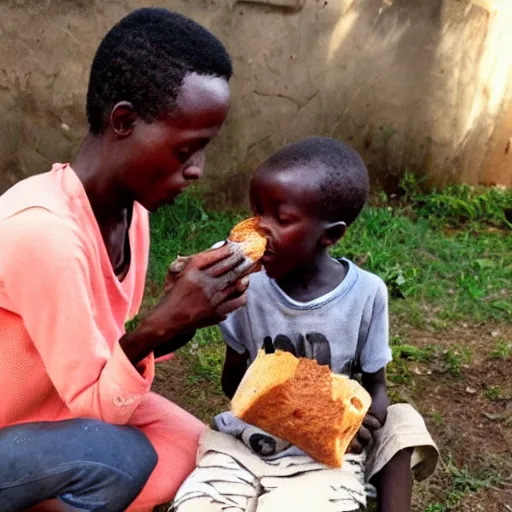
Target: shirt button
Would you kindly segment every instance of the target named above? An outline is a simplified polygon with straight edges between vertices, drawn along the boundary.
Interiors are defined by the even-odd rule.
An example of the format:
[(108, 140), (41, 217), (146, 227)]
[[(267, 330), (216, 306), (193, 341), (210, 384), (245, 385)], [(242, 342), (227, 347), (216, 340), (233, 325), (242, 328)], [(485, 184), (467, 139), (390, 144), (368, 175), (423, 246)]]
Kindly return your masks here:
[(118, 396), (116, 397), (115, 397), (113, 401), (115, 406), (119, 407), (123, 407), (125, 405), (125, 401), (122, 397)]

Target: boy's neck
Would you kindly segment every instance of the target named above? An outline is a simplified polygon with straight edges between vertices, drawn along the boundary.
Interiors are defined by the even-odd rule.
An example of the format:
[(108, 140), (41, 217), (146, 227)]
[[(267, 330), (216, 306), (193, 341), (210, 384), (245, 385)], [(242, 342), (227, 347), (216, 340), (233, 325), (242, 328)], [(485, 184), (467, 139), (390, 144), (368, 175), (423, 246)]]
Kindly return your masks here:
[(335, 260), (330, 256), (327, 250), (323, 250), (317, 254), (314, 260), (293, 270), (281, 278), (277, 279), (277, 283), (282, 290), (290, 297), (295, 300), (302, 302), (313, 300), (330, 292), (342, 282), (346, 275), (347, 271), (346, 267)]

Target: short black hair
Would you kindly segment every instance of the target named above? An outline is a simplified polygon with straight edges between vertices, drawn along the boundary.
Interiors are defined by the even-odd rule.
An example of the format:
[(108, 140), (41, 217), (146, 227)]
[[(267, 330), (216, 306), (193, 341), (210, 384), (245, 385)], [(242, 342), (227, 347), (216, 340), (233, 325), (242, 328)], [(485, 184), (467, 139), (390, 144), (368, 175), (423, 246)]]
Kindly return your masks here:
[(106, 116), (111, 108), (119, 101), (129, 101), (142, 119), (149, 122), (162, 113), (173, 108), (186, 74), (194, 72), (200, 74), (230, 79), (232, 74), (232, 64), (230, 56), (221, 42), (205, 28), (189, 18), (175, 12), (159, 8), (143, 8), (134, 11), (125, 17), (110, 30), (103, 39), (98, 48), (92, 64), (87, 95), (87, 116), (91, 132), (97, 135), (103, 131)]
[(309, 137), (286, 146), (274, 154), (260, 168), (274, 171), (295, 169), (313, 176), (317, 182), (320, 196), (318, 208), (320, 217), (324, 220), (333, 222), (344, 221), (348, 227), (358, 217), (368, 198), (369, 192), (369, 178), (367, 168), (358, 152), (341, 141), (327, 137)]

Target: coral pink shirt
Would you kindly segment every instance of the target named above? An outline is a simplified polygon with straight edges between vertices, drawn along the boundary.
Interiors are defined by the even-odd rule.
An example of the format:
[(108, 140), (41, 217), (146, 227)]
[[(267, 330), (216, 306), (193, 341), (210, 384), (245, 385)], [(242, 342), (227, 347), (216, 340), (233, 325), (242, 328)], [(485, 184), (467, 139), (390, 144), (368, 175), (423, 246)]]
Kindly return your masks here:
[(28, 421), (58, 420), (79, 417), (97, 418), (115, 424), (126, 424), (150, 388), (154, 373), (153, 354), (144, 360), (142, 376), (127, 359), (118, 342), (124, 331), (125, 321), (137, 314), (142, 300), (149, 253), (148, 213), (141, 205), (135, 204), (130, 231), (131, 259), (129, 271), (121, 283), (115, 276), (97, 223), (81, 182), (69, 165), (55, 164), (51, 171), (20, 182), (0, 197), (0, 387), (2, 394), (0, 401), (0, 427)]

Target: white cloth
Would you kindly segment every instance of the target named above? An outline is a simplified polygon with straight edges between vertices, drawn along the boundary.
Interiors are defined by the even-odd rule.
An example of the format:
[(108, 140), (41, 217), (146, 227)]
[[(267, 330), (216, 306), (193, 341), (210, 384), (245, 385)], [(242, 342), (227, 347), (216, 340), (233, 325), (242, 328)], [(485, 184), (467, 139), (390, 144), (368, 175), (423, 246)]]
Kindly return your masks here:
[(207, 430), (200, 441), (196, 468), (179, 490), (170, 511), (177, 512), (277, 512), (290, 510), (294, 512), (309, 512), (318, 510), (324, 512), (351, 512), (366, 506), (367, 498), (375, 495), (375, 489), (367, 484), (401, 449), (414, 448), (410, 465), (417, 480), (425, 480), (434, 470), (439, 456), (437, 448), (428, 431), (421, 415), (407, 403), (390, 406), (385, 426), (375, 435), (375, 442), (368, 455), (346, 455), (341, 469), (331, 469), (307, 456), (287, 456), (271, 461), (262, 459), (251, 451), (243, 442), (228, 434)]

